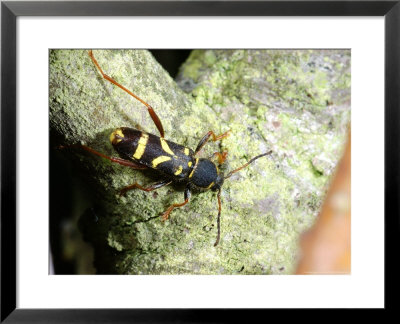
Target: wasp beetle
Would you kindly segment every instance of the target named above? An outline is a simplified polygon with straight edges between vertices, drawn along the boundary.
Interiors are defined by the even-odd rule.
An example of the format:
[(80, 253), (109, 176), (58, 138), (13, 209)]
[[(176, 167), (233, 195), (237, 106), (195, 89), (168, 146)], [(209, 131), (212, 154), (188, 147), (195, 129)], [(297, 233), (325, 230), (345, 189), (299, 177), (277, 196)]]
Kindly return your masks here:
[[(135, 183), (122, 189), (119, 193), (124, 196), (128, 190), (139, 189), (147, 192), (152, 191), (175, 182), (182, 182), (186, 184), (184, 192), (184, 202), (172, 205), (162, 214), (162, 221), (167, 220), (173, 209), (186, 205), (190, 200), (192, 188), (217, 191), (218, 210), (217, 225), (217, 238), (214, 246), (218, 245), (220, 239), (221, 189), (224, 181), (259, 158), (271, 154), (272, 151), (256, 156), (240, 167), (230, 172), (226, 175), (218, 168), (226, 160), (227, 152), (220, 153), (216, 152), (209, 158), (198, 158), (197, 156), (204, 146), (210, 139), (214, 141), (220, 140), (228, 136), (230, 131), (217, 136), (213, 131), (209, 131), (200, 141), (194, 151), (189, 148), (165, 139), (163, 126), (158, 116), (150, 105), (103, 72), (91, 49), (89, 55), (92, 61), (104, 79), (112, 83), (126, 92), (146, 106), (150, 115), (160, 134), (159, 136), (135, 129), (126, 127), (121, 127), (113, 131), (110, 137), (110, 142), (120, 157), (110, 157), (84, 145), (80, 146), (85, 150), (116, 163), (135, 169), (151, 169), (156, 170), (162, 174), (165, 179), (145, 187)], [(216, 157), (218, 163), (213, 162)]]

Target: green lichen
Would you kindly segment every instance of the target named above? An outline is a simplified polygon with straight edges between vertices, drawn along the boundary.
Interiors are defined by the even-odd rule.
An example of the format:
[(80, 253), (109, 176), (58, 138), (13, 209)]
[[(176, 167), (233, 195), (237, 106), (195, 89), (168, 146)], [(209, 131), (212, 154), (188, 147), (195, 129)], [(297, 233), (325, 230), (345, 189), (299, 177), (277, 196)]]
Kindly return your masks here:
[[(217, 204), (215, 193), (210, 191), (193, 194), (190, 204), (173, 211), (169, 221), (161, 222), (157, 216), (173, 203), (183, 201), (183, 187), (176, 185), (160, 188), (156, 194), (139, 191), (129, 192), (126, 197), (119, 197), (118, 190), (136, 181), (143, 184), (151, 183), (157, 179), (153, 172), (131, 170), (78, 150), (69, 150), (63, 155), (80, 163), (75, 164), (92, 185), (96, 209), (101, 216), (90, 239), (96, 247), (98, 271), (129, 274), (273, 274), (292, 273), (295, 268), (298, 250), (297, 241), (300, 233), (312, 225), (318, 212), (333, 170), (340, 158), (350, 114), (348, 102), (342, 99), (350, 97), (350, 56), (348, 51), (327, 51), (195, 50), (182, 67), (176, 84), (147, 51), (93, 51), (105, 72), (153, 106), (163, 123), (167, 139), (195, 148), (200, 138), (210, 129), (219, 134), (231, 129), (231, 135), (222, 141), (208, 144), (201, 155), (206, 157), (217, 151), (228, 150), (228, 159), (224, 165), (225, 170), (234, 170), (255, 155), (272, 150), (272, 155), (258, 160), (226, 181), (222, 193), (221, 242), (215, 249)], [(64, 144), (84, 142), (107, 155), (114, 154), (108, 138), (113, 129), (122, 126), (139, 127), (157, 135), (157, 130), (143, 106), (124, 92), (103, 79), (92, 63), (86, 51), (55, 50), (50, 52), (50, 122), (52, 130), (63, 137)], [(107, 248), (119, 252), (107, 252)]]

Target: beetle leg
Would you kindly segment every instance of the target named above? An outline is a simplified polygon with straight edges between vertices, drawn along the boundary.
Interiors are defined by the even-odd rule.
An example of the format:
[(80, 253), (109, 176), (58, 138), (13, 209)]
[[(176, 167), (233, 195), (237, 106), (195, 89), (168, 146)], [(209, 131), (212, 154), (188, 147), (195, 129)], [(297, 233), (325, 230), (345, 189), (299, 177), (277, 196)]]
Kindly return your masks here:
[(216, 157), (217, 157), (218, 161), (218, 164), (221, 165), (224, 163), (227, 157), (228, 153), (229, 152), (225, 151), (221, 153), (220, 152), (216, 152), (209, 158), (210, 160)]
[(89, 55), (95, 65), (103, 77), (103, 78), (112, 83), (126, 92), (143, 104), (147, 107), (149, 113), (152, 119), (160, 133), (160, 137), (164, 138), (164, 130), (161, 122), (159, 118), (152, 107), (147, 103), (132, 92), (104, 73), (94, 56), (92, 50), (89, 50)]
[(168, 219), (169, 215), (172, 211), (174, 208), (178, 208), (183, 206), (187, 204), (188, 203), (191, 196), (190, 187), (188, 184), (185, 189), (184, 196), (185, 199), (183, 203), (178, 204), (174, 204), (169, 207), (163, 214), (162, 217), (162, 221), (166, 221)]
[(85, 145), (76, 144), (76, 145), (59, 146), (58, 148), (62, 149), (72, 147), (78, 147), (83, 149), (91, 153), (101, 157), (109, 160), (112, 162), (135, 169), (146, 169), (149, 167), (134, 162), (129, 160), (127, 160), (120, 158), (114, 157), (110, 157), (91, 148)]
[(170, 184), (171, 182), (172, 184), (172, 180), (164, 180), (154, 183), (147, 187), (143, 187), (137, 183), (137, 182), (124, 188), (120, 190), (120, 196), (124, 196), (126, 193), (128, 191), (136, 188), (147, 192), (153, 191), (157, 189)]
[(229, 129), (228, 131), (224, 133), (219, 135), (214, 135), (216, 134), (212, 131), (209, 131), (199, 142), (194, 154), (195, 155), (200, 152), (204, 145), (209, 141), (210, 137), (212, 137), (212, 139), (214, 142), (218, 140), (220, 140), (227, 137), (229, 135), (230, 131)]

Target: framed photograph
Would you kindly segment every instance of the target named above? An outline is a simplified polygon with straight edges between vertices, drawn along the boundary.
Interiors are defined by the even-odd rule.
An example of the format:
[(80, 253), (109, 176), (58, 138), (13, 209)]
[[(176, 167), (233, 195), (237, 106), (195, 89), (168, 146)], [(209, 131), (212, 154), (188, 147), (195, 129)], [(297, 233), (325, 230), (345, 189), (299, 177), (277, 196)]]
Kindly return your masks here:
[(36, 321), (172, 321), (226, 320), (235, 314), (234, 309), (305, 308), (390, 308), (388, 279), (396, 280), (385, 256), (394, 244), (389, 242), (400, 230), (388, 213), (397, 215), (398, 180), (399, 28), (400, 4), (396, 1), (320, 1), (310, 2), (242, 1), (20, 2), (2, 2), (2, 77), (1, 136), (2, 140), (1, 257), (1, 319), (9, 322)]

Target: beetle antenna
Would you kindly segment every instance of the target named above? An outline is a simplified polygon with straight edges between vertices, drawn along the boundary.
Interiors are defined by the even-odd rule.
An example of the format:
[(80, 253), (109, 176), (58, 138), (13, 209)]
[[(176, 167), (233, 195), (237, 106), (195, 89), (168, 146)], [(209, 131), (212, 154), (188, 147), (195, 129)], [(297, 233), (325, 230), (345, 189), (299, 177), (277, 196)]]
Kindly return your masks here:
[(217, 197), (218, 201), (218, 205), (219, 209), (218, 209), (217, 226), (217, 238), (215, 244), (214, 242), (214, 246), (215, 248), (218, 244), (220, 239), (220, 224), (221, 206), (221, 200), (220, 198), (221, 190), (218, 190)]
[(228, 173), (228, 175), (223, 178), (226, 179), (230, 177), (235, 173), (246, 167), (257, 159), (270, 154), (272, 153), (272, 150), (269, 151), (269, 152), (261, 154), (253, 158), (246, 163), (240, 167)]

